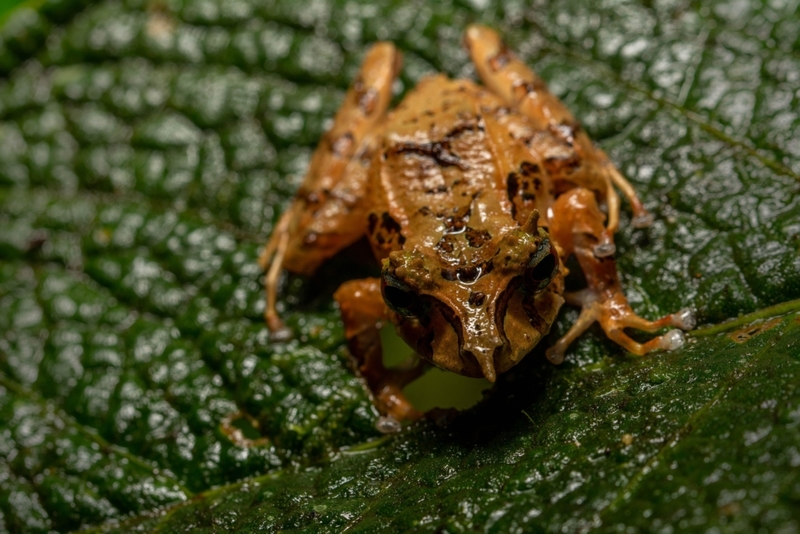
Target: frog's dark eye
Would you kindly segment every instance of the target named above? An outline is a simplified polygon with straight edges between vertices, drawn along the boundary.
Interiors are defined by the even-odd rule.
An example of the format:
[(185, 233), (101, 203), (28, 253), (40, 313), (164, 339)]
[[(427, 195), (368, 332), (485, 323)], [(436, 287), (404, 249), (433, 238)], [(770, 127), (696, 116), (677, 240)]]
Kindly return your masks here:
[(548, 241), (545, 241), (533, 257), (525, 274), (525, 285), (531, 290), (537, 292), (542, 290), (549, 285), (552, 279), (558, 273), (558, 263), (556, 255), (551, 249)]
[(391, 310), (406, 317), (418, 316), (422, 309), (422, 304), (419, 296), (415, 293), (407, 286), (393, 277), (385, 276), (382, 280), (381, 288), (384, 300)]

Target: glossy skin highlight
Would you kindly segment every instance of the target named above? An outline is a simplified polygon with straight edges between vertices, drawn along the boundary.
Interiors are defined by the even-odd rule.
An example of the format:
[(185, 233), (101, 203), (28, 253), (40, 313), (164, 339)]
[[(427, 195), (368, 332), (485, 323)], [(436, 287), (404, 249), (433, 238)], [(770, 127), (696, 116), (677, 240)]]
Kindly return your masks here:
[[(553, 363), (561, 362), (568, 344), (596, 320), (611, 338), (635, 354), (680, 346), (684, 337), (675, 330), (639, 345), (622, 331), (628, 327), (652, 331), (665, 326), (693, 328), (693, 316), (687, 310), (652, 321), (643, 320), (631, 310), (618, 282), (613, 239), (619, 220), (618, 187), (633, 206), (635, 225), (647, 225), (651, 219), (630, 185), (542, 81), (507, 49), (493, 29), (470, 25), (464, 40), (484, 86), (465, 80), (450, 80), (440, 75), (422, 80), (393, 111), (388, 112), (392, 83), (400, 67), (400, 55), (390, 43), (377, 43), (370, 51), (331, 128), (321, 142), (294, 203), (281, 218), (260, 261), (268, 272), (266, 322), (277, 340), (289, 336), (275, 309), (277, 280), (283, 269), (308, 275), (329, 257), (365, 235), (382, 267), (381, 278), (349, 281), (336, 292), (350, 348), (384, 418), (381, 428), (398, 429), (394, 422), (421, 416), (402, 394), (402, 388), (422, 373), (424, 361), (466, 376), (483, 376), (492, 381), (519, 362), (548, 332), (563, 302), (582, 307), (580, 319), (546, 354)], [(400, 369), (386, 369), (382, 364), (379, 327), (388, 320), (423, 360)], [(576, 293), (564, 294), (565, 259), (574, 254), (586, 276), (589, 287)]]

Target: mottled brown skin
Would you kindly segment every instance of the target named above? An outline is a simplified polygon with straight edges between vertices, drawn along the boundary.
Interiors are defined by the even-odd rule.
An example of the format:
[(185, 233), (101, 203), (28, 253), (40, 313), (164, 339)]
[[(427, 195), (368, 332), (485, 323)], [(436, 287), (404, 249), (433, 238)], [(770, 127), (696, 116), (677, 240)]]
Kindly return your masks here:
[[(403, 395), (402, 388), (422, 372), (422, 364), (387, 370), (382, 364), (379, 330), (384, 321), (391, 321), (403, 339), (427, 362), (463, 375), (494, 380), (528, 354), (548, 332), (564, 300), (583, 309), (577, 323), (546, 353), (551, 362), (560, 363), (567, 345), (596, 320), (611, 338), (635, 354), (680, 346), (683, 339), (675, 330), (639, 345), (622, 332), (626, 326), (651, 331), (666, 326), (693, 327), (693, 316), (686, 310), (652, 322), (638, 317), (630, 308), (620, 286), (615, 266), (613, 236), (619, 221), (619, 198), (613, 186), (621, 188), (633, 207), (635, 224), (648, 224), (650, 218), (632, 188), (543, 82), (507, 49), (493, 29), (471, 25), (464, 39), (484, 86), (465, 80), (450, 80), (441, 75), (425, 79), (389, 114), (390, 88), (400, 66), (400, 56), (390, 43), (378, 43), (371, 49), (330, 130), (319, 145), (297, 198), (281, 219), (260, 261), (268, 271), (266, 321), (277, 339), (288, 334), (275, 309), (277, 280), (282, 269), (309, 275), (328, 258), (365, 234), (382, 266), (382, 278), (348, 281), (336, 292), (351, 350), (382, 414), (399, 421), (420, 416)], [(564, 295), (564, 260), (574, 253), (586, 276), (587, 289)]]

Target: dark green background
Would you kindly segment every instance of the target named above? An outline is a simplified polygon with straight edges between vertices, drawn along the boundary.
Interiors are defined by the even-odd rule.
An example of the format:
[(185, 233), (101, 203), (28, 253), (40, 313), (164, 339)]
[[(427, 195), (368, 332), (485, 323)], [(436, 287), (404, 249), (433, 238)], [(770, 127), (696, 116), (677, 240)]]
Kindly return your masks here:
[[(373, 5), (345, 0), (84, 2), (47, 0), (36, 10), (21, 8), (2, 26), (0, 38), (0, 532), (66, 531), (93, 526), (102, 531), (432, 532), (749, 531), (796, 532), (800, 529), (800, 202), (800, 24), (795, 3), (602, 2), (592, 7), (582, 2), (389, 2)], [(547, 81), (636, 186), (657, 220), (648, 230), (630, 229), (627, 208), (616, 240), (623, 284), (635, 310), (650, 318), (690, 305), (706, 326), (744, 315), (734, 327), (700, 329), (683, 351), (632, 359), (594, 328), (573, 346), (561, 368), (545, 364), (541, 347), (498, 382), (484, 401), (460, 415), (441, 413), (395, 436), (381, 437), (372, 427), (376, 414), (360, 382), (347, 370), (342, 330), (330, 297), (344, 271), (335, 261), (312, 279), (288, 278), (283, 301), (296, 338), (288, 344), (269, 344), (261, 318), (263, 303), (257, 252), (299, 182), (311, 153), (371, 41), (390, 38), (406, 55), (398, 97), (428, 72), (474, 76), (459, 40), (466, 23), (492, 24)], [(564, 332), (578, 312), (565, 308), (548, 341)], [(233, 441), (222, 427), (227, 419), (244, 437)]]

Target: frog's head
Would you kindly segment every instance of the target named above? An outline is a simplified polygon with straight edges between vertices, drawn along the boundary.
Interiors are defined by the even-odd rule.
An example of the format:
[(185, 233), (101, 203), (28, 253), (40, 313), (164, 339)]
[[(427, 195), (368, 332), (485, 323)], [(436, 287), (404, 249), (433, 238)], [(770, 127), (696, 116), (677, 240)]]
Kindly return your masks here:
[(537, 213), (526, 224), (513, 228), (498, 239), (481, 261), (453, 265), (434, 250), (400, 250), (391, 253), (383, 263), (382, 276), (382, 292), (386, 304), (394, 312), (398, 333), (422, 356), (441, 368), (469, 376), (484, 376), (491, 381), (521, 360), (549, 330), (562, 303), (563, 278), (559, 273), (559, 259), (546, 230), (537, 226)]

